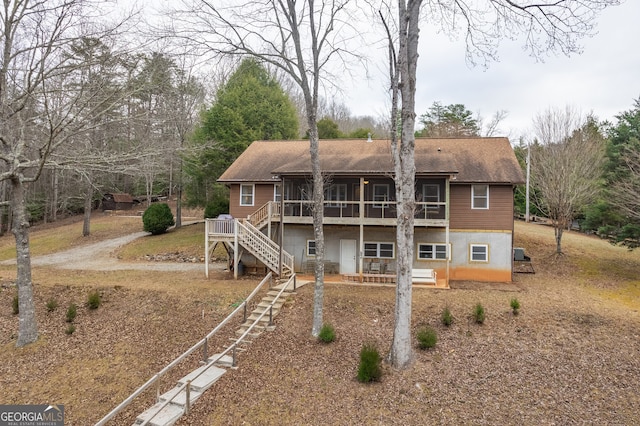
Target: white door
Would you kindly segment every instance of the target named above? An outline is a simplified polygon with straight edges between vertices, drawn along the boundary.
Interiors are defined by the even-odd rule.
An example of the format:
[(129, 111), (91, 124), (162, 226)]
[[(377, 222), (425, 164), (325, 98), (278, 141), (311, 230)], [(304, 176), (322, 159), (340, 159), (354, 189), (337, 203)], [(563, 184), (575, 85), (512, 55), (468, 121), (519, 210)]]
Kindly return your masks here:
[(356, 273), (356, 240), (340, 240), (340, 274), (352, 273)]

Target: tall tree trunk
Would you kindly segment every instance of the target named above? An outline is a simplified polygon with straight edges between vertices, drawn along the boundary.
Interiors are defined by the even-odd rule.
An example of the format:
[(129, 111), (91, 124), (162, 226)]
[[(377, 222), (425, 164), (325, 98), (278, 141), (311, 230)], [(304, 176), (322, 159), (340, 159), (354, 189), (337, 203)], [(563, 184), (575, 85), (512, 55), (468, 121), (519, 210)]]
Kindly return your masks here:
[(83, 236), (90, 236), (90, 224), (92, 208), (93, 200), (93, 187), (90, 182), (88, 177), (87, 186), (85, 193), (84, 204), (83, 230)]
[(38, 337), (38, 331), (35, 310), (31, 272), (31, 264), (29, 240), (29, 224), (27, 216), (25, 201), (24, 186), (22, 181), (18, 176), (11, 179), (12, 188), (13, 232), (15, 237), (17, 261), (17, 276), (16, 283), (18, 291), (19, 305), (19, 324), (18, 337), (16, 346), (21, 347), (36, 341)]
[(176, 193), (176, 211), (175, 228), (180, 228), (182, 225), (181, 217), (182, 213), (182, 185), (183, 163), (182, 158), (180, 158), (178, 168), (177, 184)]
[(398, 56), (399, 90), (402, 99), (401, 110), (401, 135), (400, 146), (394, 148), (394, 162), (397, 203), (397, 278), (394, 332), (391, 349), (388, 358), (391, 364), (397, 368), (406, 368), (412, 361), (411, 326), (412, 300), (412, 278), (415, 201), (415, 161), (414, 157), (415, 145), (414, 129), (415, 125), (415, 99), (418, 38), (419, 34), (418, 19), (422, 0), (400, 0), (399, 5), (400, 42)]
[(319, 335), (323, 322), (324, 282), (324, 257), (325, 245), (323, 229), (324, 205), (324, 182), (320, 165), (319, 152), (319, 138), (315, 116), (313, 120), (309, 120), (310, 127), (309, 131), (310, 147), (310, 152), (313, 180), (313, 220), (316, 256), (315, 273), (315, 283), (313, 309), (313, 316), (312, 335), (316, 337)]

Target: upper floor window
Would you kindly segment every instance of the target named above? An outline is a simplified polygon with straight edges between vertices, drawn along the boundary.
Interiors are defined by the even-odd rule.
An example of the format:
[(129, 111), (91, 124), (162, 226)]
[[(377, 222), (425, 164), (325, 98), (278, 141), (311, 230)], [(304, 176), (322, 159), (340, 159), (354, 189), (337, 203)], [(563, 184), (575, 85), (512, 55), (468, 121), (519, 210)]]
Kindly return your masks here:
[(373, 199), (376, 203), (372, 206), (375, 208), (385, 208), (389, 206), (385, 203), (390, 200), (390, 188), (388, 184), (373, 184)]
[(328, 202), (329, 200), (329, 207), (342, 207), (346, 204), (339, 202), (347, 200), (347, 184), (334, 184), (329, 187), (326, 192), (325, 197)]
[(394, 243), (374, 242), (364, 242), (364, 258), (394, 258)]
[(472, 209), (489, 209), (489, 185), (472, 185), (471, 190), (472, 188), (471, 194), (472, 202), (472, 206), (471, 204)]
[(240, 184), (240, 206), (254, 206), (254, 197), (255, 185), (251, 184)]
[(281, 192), (281, 185), (279, 184), (275, 184), (274, 187), (274, 195), (273, 200), (276, 202), (280, 202), (281, 200), (282, 193)]
[(440, 202), (440, 186), (437, 184), (423, 184), (423, 201), (430, 204), (427, 204), (427, 210), (438, 210), (440, 207), (436, 204), (431, 203), (436, 203)]

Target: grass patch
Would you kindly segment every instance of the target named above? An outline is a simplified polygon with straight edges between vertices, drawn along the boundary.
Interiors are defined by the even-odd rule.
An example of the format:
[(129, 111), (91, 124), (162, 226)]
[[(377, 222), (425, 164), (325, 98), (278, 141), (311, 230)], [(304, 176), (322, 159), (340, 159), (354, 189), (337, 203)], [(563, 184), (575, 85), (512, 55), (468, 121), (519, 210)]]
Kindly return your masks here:
[[(178, 229), (173, 229), (163, 234), (140, 238), (128, 244), (118, 251), (118, 256), (124, 260), (134, 260), (139, 259), (146, 255), (150, 255), (168, 253), (183, 253), (195, 256), (203, 256), (205, 248), (204, 235), (204, 223), (184, 226)], [(226, 258), (226, 252), (219, 244), (214, 255), (215, 256), (224, 254)]]

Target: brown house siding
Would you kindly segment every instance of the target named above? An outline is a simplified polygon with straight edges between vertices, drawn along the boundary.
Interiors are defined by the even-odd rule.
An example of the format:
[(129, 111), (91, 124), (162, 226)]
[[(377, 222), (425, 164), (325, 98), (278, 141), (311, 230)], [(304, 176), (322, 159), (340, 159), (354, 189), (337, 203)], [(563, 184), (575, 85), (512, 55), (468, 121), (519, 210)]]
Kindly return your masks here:
[(269, 201), (273, 201), (274, 195), (274, 184), (255, 184), (254, 197), (254, 206), (240, 206), (240, 184), (234, 184), (230, 186), (230, 214), (236, 218), (244, 218), (261, 207)]
[(451, 185), (450, 194), (450, 229), (459, 229), (506, 230), (512, 230), (513, 226), (513, 191), (512, 186), (508, 185), (497, 186), (493, 185), (489, 187), (489, 209), (471, 209), (471, 185)]

